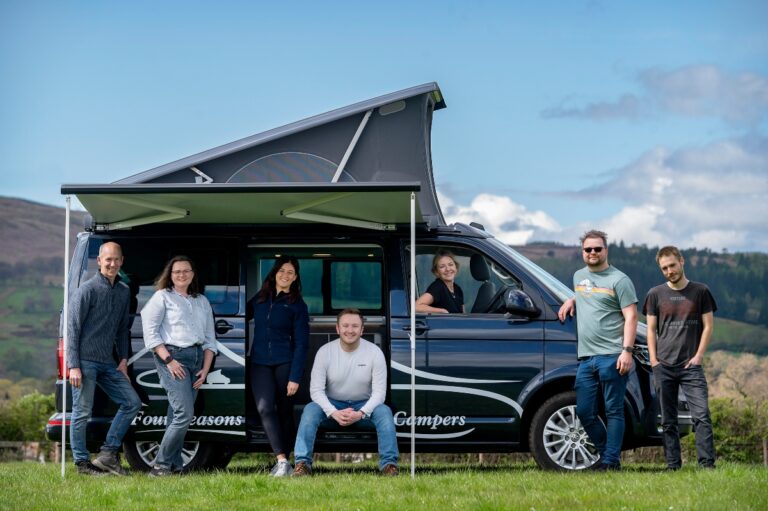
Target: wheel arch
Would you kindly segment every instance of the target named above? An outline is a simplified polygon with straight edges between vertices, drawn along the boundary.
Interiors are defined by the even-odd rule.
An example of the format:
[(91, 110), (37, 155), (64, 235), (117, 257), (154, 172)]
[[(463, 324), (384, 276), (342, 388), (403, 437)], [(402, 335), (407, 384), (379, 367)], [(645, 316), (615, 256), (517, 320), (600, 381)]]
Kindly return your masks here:
[[(536, 411), (550, 398), (558, 394), (574, 390), (575, 375), (564, 375), (564, 376), (548, 381), (533, 392), (525, 404), (523, 417), (520, 432), (521, 450), (530, 451), (529, 438), (531, 424)], [(624, 400), (625, 430), (623, 444), (629, 447), (637, 444), (637, 437), (643, 435), (645, 429), (640, 419), (640, 411), (634, 396), (630, 392), (626, 392)]]
[(533, 392), (525, 404), (523, 417), (520, 432), (521, 450), (530, 451), (529, 438), (530, 430), (533, 418), (537, 410), (543, 405), (545, 401), (558, 394), (574, 390), (575, 377), (571, 376), (565, 376), (545, 383)]

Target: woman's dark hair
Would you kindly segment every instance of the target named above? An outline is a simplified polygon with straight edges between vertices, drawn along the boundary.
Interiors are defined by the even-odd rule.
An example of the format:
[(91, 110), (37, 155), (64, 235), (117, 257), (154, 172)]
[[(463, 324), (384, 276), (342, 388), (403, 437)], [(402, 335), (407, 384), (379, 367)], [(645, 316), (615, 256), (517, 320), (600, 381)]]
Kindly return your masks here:
[(298, 259), (292, 256), (286, 255), (281, 255), (276, 259), (274, 264), (263, 282), (262, 286), (257, 295), (257, 304), (266, 301), (270, 296), (274, 297), (276, 293), (276, 275), (283, 265), (290, 263), (293, 267), (296, 273), (296, 278), (291, 284), (288, 295), (288, 302), (293, 303), (301, 298), (301, 292), (302, 288), (301, 281), (299, 263)]
[(173, 266), (176, 262), (186, 262), (190, 264), (193, 272), (193, 277), (187, 291), (188, 294), (193, 297), (197, 297), (202, 292), (198, 282), (197, 271), (194, 262), (188, 257), (183, 255), (179, 255), (172, 258), (166, 265), (155, 281), (155, 290), (169, 290), (173, 289), (173, 284), (171, 276), (171, 273)]

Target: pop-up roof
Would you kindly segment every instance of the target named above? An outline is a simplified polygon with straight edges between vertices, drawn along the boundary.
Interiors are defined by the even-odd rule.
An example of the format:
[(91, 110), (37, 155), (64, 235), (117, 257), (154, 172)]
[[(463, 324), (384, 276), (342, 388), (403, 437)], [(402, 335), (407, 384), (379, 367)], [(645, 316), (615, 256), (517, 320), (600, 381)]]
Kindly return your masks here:
[[(62, 194), (76, 194), (101, 228), (138, 225), (146, 221), (248, 223), (280, 219), (285, 211), (292, 212), (292, 221), (312, 214), (312, 208), (326, 208), (327, 215), (340, 213), (327, 210), (341, 208), (341, 212), (363, 222), (401, 222), (405, 212), (395, 212), (399, 207), (390, 202), (393, 212), (387, 215), (387, 195), (378, 191), (416, 191), (419, 213), (417, 222), (438, 225), (445, 224), (437, 199), (432, 172), (430, 135), (433, 110), (446, 107), (437, 83), (428, 83), (358, 103), (226, 144), (126, 178), (109, 185), (63, 185)], [(268, 197), (272, 212), (247, 211), (252, 194), (259, 194), (261, 201)], [(351, 200), (347, 195), (339, 196), (333, 192), (376, 194), (376, 205), (361, 199)], [(303, 196), (308, 202), (302, 203), (300, 193), (293, 197), (298, 188), (311, 195)], [(250, 208), (260, 206), (251, 200)]]

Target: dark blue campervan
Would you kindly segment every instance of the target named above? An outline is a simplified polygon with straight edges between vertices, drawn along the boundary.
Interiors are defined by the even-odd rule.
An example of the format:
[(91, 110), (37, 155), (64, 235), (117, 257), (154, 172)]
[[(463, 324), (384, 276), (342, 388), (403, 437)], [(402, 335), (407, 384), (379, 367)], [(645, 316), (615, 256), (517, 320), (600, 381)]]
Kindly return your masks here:
[[(292, 254), (300, 259), (305, 300), (309, 306), (311, 335), (307, 369), (319, 347), (335, 337), (335, 314), (347, 307), (358, 307), (366, 316), (366, 337), (382, 347), (390, 365), (388, 396), (404, 451), (409, 449), (411, 426), (415, 423), (418, 452), (531, 452), (543, 468), (585, 470), (598, 460), (575, 415), (576, 322), (559, 323), (555, 313), (571, 291), (539, 267), (476, 225), (446, 224), (440, 210), (432, 176), (430, 133), (433, 111), (446, 107), (439, 87), (430, 83), (346, 107), (222, 146), (107, 185), (64, 185), (61, 193), (77, 196), (91, 217), (74, 250), (69, 277), (70, 292), (97, 271), (95, 260), (100, 244), (111, 239), (121, 244), (125, 255), (123, 270), (134, 294), (130, 372), (144, 405), (123, 445), (131, 466), (147, 471), (164, 430), (167, 401), (142, 338), (140, 310), (151, 295), (153, 279), (171, 256), (184, 253), (197, 262), (199, 276), (214, 310), (219, 354), (199, 396), (184, 455), (189, 468), (224, 467), (235, 452), (270, 450), (251, 399), (247, 352), (252, 326), (246, 323), (245, 308), (278, 254)], [(456, 255), (461, 270), (456, 280), (465, 292), (466, 314), (417, 314), (415, 324), (416, 363), (411, 367), (409, 290), (412, 278), (421, 294), (432, 280), (431, 257), (442, 248)], [(659, 444), (658, 409), (641, 326), (625, 402), (627, 422), (624, 448)], [(376, 451), (375, 434), (369, 431), (323, 431), (318, 440), (317, 451)], [(89, 441), (96, 445), (104, 434), (115, 408), (101, 395), (89, 425)], [(58, 413), (48, 422), (48, 438), (60, 439), (63, 414)], [(308, 399), (308, 369), (295, 405), (297, 418)], [(415, 414), (411, 413), (411, 374), (415, 375)], [(59, 410), (64, 387), (61, 373), (58, 383)], [(415, 219), (415, 245), (411, 240), (411, 218)], [(415, 216), (410, 213), (411, 195), (416, 197)], [(409, 269), (412, 252), (416, 260), (415, 275)]]

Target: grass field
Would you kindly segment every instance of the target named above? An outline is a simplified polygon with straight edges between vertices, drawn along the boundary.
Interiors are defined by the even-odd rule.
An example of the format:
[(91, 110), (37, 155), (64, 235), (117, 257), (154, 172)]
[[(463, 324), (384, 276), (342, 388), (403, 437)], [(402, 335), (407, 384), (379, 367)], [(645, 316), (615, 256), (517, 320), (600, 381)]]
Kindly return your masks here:
[(77, 509), (247, 510), (281, 509), (290, 510), (379, 510), (549, 509), (702, 510), (764, 510), (768, 508), (768, 471), (765, 467), (722, 463), (713, 471), (703, 471), (689, 465), (679, 472), (666, 473), (657, 465), (629, 465), (620, 473), (585, 473), (571, 474), (543, 472), (530, 463), (497, 466), (475, 465), (420, 465), (413, 481), (405, 471), (397, 478), (378, 477), (373, 465), (317, 464), (315, 476), (301, 479), (274, 479), (267, 476), (268, 466), (246, 461), (237, 461), (225, 472), (204, 473), (157, 480), (140, 473), (124, 478), (78, 476), (69, 466), (66, 478), (62, 481), (58, 464), (0, 463), (0, 509), (28, 510)]

